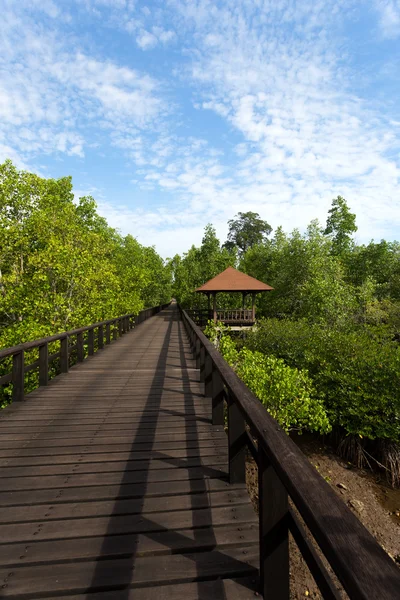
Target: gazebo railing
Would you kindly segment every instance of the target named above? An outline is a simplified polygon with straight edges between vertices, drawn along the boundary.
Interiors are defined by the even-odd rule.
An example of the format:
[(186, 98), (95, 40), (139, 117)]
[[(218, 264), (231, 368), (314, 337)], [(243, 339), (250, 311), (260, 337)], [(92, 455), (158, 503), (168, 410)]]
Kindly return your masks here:
[(224, 323), (240, 323), (249, 324), (254, 322), (254, 317), (252, 309), (219, 309), (216, 311), (217, 315), (217, 321), (220, 321)]
[[(251, 309), (217, 309), (216, 314), (216, 321), (229, 325), (249, 325), (253, 324), (255, 320), (253, 310)], [(208, 321), (213, 319), (213, 310), (205, 309), (196, 309), (189, 309), (186, 311), (188, 315), (194, 322), (194, 323), (200, 327), (205, 327)]]

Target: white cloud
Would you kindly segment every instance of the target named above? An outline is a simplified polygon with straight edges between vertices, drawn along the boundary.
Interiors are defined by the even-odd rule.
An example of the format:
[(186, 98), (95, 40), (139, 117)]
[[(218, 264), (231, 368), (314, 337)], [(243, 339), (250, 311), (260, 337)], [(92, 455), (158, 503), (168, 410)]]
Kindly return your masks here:
[[(148, 50), (153, 48), (160, 43), (164, 45), (172, 41), (175, 37), (175, 33), (170, 30), (166, 30), (158, 26), (154, 26), (150, 32), (142, 28), (136, 38), (136, 42), (142, 50)], [(130, 29), (134, 29), (131, 22)]]
[[(213, 222), (223, 239), (226, 233), (226, 221), (241, 209), (255, 210), (275, 226), (304, 228), (315, 216), (324, 221), (332, 198), (340, 194), (346, 197), (358, 218), (360, 239), (367, 240), (400, 226), (400, 206), (397, 202), (400, 172), (399, 122), (395, 115), (356, 95), (353, 81), (359, 77), (347, 55), (344, 23), (360, 3), (356, 0), (253, 1), (169, 0), (167, 10), (161, 2), (153, 4), (151, 10), (127, 0), (84, 0), (85, 17), (98, 19), (120, 32), (129, 32), (143, 51), (173, 43), (184, 59), (166, 67), (163, 82), (94, 52), (94, 44), (84, 50), (79, 41), (60, 34), (55, 24), (46, 17), (46, 28), (10, 9), (5, 15), (0, 61), (0, 144), (22, 161), (41, 153), (75, 155), (81, 158), (89, 145), (107, 153), (111, 143), (112, 151), (127, 159), (135, 168), (131, 203), (120, 207), (105, 200), (112, 195), (103, 191), (101, 210), (113, 225), (139, 236), (143, 243), (156, 243), (165, 256), (200, 241), (204, 224)], [(385, 36), (394, 38), (398, 33), (399, 0), (384, 0), (378, 4), (381, 30)], [(193, 124), (199, 125), (201, 136), (191, 136)], [(54, 2), (43, 0), (49, 17)], [(188, 97), (192, 98), (194, 110), (186, 114)], [(147, 59), (132, 45), (142, 65)], [(156, 205), (148, 207), (149, 191)], [(99, 145), (99, 140), (106, 142), (106, 150)]]
[(157, 45), (158, 41), (157, 37), (151, 33), (145, 30), (142, 30), (138, 36), (137, 35), (136, 41), (139, 47), (143, 50), (147, 50), (153, 48)]
[[(94, 123), (99, 136), (102, 129), (117, 131), (124, 128), (128, 119), (129, 125), (138, 128), (148, 127), (162, 113), (164, 105), (158, 94), (158, 84), (154, 79), (131, 68), (121, 66), (110, 60), (103, 60), (69, 48), (68, 38), (64, 40), (55, 29), (43, 29), (20, 7), (21, 12), (5, 11), (3, 17), (3, 37), (0, 43), (0, 142), (15, 152), (23, 159), (42, 153), (48, 154), (55, 153), (83, 157), (86, 144), (93, 146), (94, 139), (86, 139), (88, 126)], [(41, 8), (50, 11), (52, 3), (47, 1)], [(7, 155), (0, 156), (0, 160), (13, 154), (9, 150)]]
[(375, 0), (376, 8), (380, 16), (379, 24), (384, 37), (389, 38), (395, 38), (400, 36), (400, 0)]

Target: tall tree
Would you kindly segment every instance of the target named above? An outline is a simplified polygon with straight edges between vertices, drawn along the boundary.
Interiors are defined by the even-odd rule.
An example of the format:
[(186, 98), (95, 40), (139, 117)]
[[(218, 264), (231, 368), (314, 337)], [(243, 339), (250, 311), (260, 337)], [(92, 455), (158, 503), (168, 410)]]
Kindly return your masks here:
[(240, 254), (244, 253), (250, 248), (263, 242), (268, 235), (272, 232), (272, 228), (267, 221), (261, 219), (259, 213), (250, 212), (240, 212), (232, 219), (228, 221), (229, 230), (227, 240), (223, 246), (229, 250), (235, 247), (238, 248)]
[(333, 254), (340, 255), (350, 248), (352, 241), (352, 234), (357, 231), (356, 220), (356, 215), (351, 213), (346, 201), (343, 197), (337, 196), (332, 202), (332, 206), (328, 213), (328, 216), (324, 235), (332, 235), (332, 250)]

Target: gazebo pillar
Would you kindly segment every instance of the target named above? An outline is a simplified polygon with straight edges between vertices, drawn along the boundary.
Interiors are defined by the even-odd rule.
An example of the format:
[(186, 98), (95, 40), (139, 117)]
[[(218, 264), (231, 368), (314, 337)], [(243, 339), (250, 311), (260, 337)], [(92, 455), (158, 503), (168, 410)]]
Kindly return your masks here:
[(217, 313), (216, 296), (216, 292), (213, 292), (213, 319), (215, 324), (217, 321)]
[(246, 292), (242, 292), (242, 308), (244, 311), (245, 307), (245, 304)]
[(210, 294), (208, 291), (207, 295), (208, 303), (208, 310), (210, 313), (211, 309), (211, 303), (210, 298)]
[(252, 293), (252, 317), (253, 323), (255, 320), (255, 302), (256, 294), (254, 293)]

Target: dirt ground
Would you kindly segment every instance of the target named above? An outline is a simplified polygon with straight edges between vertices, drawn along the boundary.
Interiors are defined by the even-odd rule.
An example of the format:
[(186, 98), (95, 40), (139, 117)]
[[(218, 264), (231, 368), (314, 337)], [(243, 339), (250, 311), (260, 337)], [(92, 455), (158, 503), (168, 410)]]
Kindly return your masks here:
[[(388, 486), (381, 475), (367, 471), (357, 469), (336, 456), (331, 448), (310, 436), (294, 436), (294, 440), (318, 471), (328, 482), (337, 494), (357, 516), (389, 555), (394, 560), (400, 565), (400, 490), (394, 490)], [(315, 600), (322, 598), (312, 577), (292, 538), (290, 544), (291, 576), (291, 600), (299, 600), (307, 597)], [(258, 511), (258, 494), (257, 471), (256, 465), (252, 459), (248, 459), (247, 468), (247, 484), (254, 506)]]

